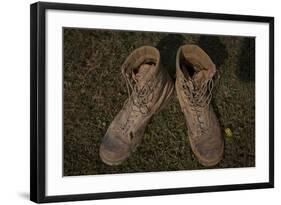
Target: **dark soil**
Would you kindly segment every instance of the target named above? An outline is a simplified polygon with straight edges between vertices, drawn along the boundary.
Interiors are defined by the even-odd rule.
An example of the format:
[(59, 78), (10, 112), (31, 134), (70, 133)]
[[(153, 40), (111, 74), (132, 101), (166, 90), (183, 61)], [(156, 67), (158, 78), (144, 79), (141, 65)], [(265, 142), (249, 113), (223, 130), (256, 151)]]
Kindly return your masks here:
[[(217, 66), (217, 73), (213, 95), (212, 104), (219, 119), (225, 140), (225, 151), (223, 160), (213, 168), (251, 167), (255, 165), (255, 39), (244, 37), (218, 36), (140, 32), (127, 32), (100, 30), (92, 30), (64, 28), (64, 55), (64, 175), (88, 175), (118, 173), (160, 171), (206, 169), (197, 160), (191, 150), (188, 140), (185, 120), (175, 94), (172, 100), (165, 109), (153, 117), (146, 130), (142, 143), (129, 159), (118, 166), (109, 166), (103, 163), (99, 157), (99, 147), (102, 139), (108, 127), (115, 116), (120, 110), (128, 96), (124, 80), (119, 69), (127, 56), (135, 49), (144, 45), (156, 46), (160, 52), (163, 67), (168, 70), (171, 76), (175, 78), (175, 56), (178, 46), (190, 43), (197, 44), (207, 52)], [(225, 128), (230, 128), (233, 136), (226, 136)]]

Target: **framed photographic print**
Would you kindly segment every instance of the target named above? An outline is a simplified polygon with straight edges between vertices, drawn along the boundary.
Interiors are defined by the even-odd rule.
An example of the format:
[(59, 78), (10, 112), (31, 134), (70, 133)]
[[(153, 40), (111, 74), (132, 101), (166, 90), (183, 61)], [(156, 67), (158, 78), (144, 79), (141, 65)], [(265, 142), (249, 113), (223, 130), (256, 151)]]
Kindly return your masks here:
[(31, 200), (37, 203), (175, 194), (266, 188), (274, 188), (274, 17), (269, 17), (133, 8), (39, 2), (31, 5), (31, 142), (31, 169), (30, 184)]

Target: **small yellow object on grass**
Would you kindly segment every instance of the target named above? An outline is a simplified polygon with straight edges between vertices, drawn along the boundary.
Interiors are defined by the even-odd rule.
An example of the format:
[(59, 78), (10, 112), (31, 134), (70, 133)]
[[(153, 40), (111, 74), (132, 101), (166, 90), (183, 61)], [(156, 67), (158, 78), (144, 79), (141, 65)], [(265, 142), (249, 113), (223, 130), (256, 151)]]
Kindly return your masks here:
[(232, 132), (230, 128), (225, 128), (224, 130), (227, 137), (232, 137)]

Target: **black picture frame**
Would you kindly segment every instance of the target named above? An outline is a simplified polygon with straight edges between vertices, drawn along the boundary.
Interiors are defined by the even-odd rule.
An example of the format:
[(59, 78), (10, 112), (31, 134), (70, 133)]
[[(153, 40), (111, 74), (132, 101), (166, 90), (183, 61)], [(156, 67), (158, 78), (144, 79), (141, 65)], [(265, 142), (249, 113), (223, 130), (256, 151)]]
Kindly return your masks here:
[[(148, 196), (192, 193), (237, 190), (269, 188), (274, 188), (274, 18), (261, 16), (237, 15), (210, 13), (164, 10), (137, 8), (114, 7), (90, 5), (55, 3), (39, 2), (31, 5), (30, 10), (30, 103), (30, 193), (30, 199), (35, 202), (39, 203), (84, 200), (90, 200), (116, 198)], [(54, 196), (46, 196), (45, 187), (46, 183), (45, 179), (46, 173), (45, 165), (46, 161), (45, 151), (46, 141), (45, 137), (46, 129), (45, 125), (46, 107), (46, 95), (45, 91), (46, 87), (45, 75), (46, 71), (45, 65), (46, 61), (45, 56), (45, 42), (46, 32), (45, 28), (46, 22), (46, 9), (75, 11), (130, 14), (160, 16), (188, 18), (242, 21), (253, 22), (261, 22), (269, 24), (269, 59), (269, 139), (269, 182), (242, 184), (235, 185), (233, 184), (228, 185), (212, 186), (162, 189), (154, 190), (127, 191), (121, 192), (96, 193)]]

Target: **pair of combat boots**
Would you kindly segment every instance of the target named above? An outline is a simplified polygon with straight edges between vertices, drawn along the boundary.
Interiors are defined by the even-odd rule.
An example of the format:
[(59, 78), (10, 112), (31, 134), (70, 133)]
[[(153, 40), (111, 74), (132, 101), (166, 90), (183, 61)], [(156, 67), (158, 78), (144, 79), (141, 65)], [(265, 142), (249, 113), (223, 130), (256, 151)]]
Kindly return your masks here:
[(223, 154), (224, 146), (219, 123), (210, 103), (212, 96), (213, 81), (212, 79), (216, 71), (216, 67), (208, 55), (199, 47), (195, 45), (185, 45), (178, 48), (176, 59), (176, 80), (175, 84), (166, 70), (161, 67), (160, 62), (160, 53), (156, 48), (149, 46), (143, 46), (133, 51), (127, 58), (121, 68), (122, 73), (126, 82), (129, 96), (122, 109), (113, 120), (108, 129), (102, 141), (100, 148), (100, 156), (103, 162), (109, 165), (118, 165), (128, 158), (131, 154), (141, 142), (147, 125), (152, 116), (165, 107), (172, 95), (175, 86), (178, 99), (183, 113), (185, 117), (188, 130), (188, 136), (192, 150), (202, 165), (207, 166), (212, 166), (218, 163), (221, 159)]

